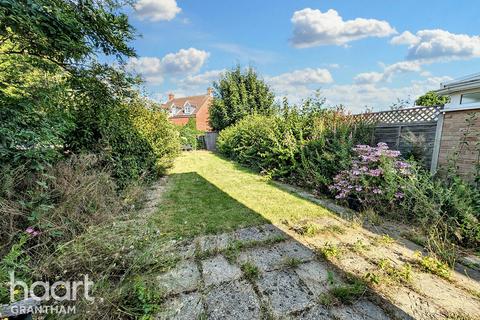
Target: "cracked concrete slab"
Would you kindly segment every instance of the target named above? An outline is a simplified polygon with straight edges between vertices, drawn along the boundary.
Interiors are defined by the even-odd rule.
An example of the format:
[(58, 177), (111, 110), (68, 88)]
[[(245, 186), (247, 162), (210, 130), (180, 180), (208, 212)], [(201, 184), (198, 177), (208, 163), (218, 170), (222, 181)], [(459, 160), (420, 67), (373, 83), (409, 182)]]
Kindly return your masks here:
[(162, 320), (167, 320), (171, 319), (182, 320), (198, 319), (205, 312), (201, 297), (201, 295), (197, 292), (193, 292), (186, 294), (181, 294), (172, 298), (166, 302), (163, 306), (163, 311), (155, 317), (155, 319)]
[(197, 238), (197, 242), (201, 251), (204, 252), (206, 251), (211, 252), (219, 251), (227, 249), (228, 245), (233, 241), (233, 239), (232, 235), (225, 233), (224, 234), (204, 236)]
[(245, 228), (235, 231), (233, 235), (235, 240), (243, 242), (247, 242), (256, 241), (261, 242), (266, 241), (280, 237), (285, 237), (287, 236), (283, 231), (271, 224), (261, 225), (263, 226)]
[(274, 248), (270, 247), (258, 247), (241, 252), (237, 260), (239, 264), (249, 261), (255, 265), (262, 271), (269, 271), (280, 268), (282, 266), (284, 259), (278, 250)]
[(283, 316), (287, 314), (301, 311), (313, 304), (314, 297), (312, 293), (301, 283), (300, 279), (296, 273), (290, 270), (283, 270), (279, 271), (273, 271), (265, 273), (256, 281), (256, 283), (262, 296), (266, 299), (275, 317)]
[(343, 305), (331, 308), (330, 313), (333, 319), (342, 320), (390, 320), (391, 318), (386, 315), (383, 310), (376, 305), (371, 302), (366, 300), (358, 301), (353, 304), (354, 305), (348, 306)]
[(234, 320), (241, 319), (260, 319), (261, 313), (260, 303), (251, 285), (247, 281), (243, 280), (239, 281), (237, 280), (232, 282), (226, 283), (220, 286), (213, 287), (206, 293), (205, 298), (207, 309), (207, 315), (208, 319), (216, 320), (217, 319), (230, 319)]
[(173, 269), (157, 277), (159, 284), (160, 289), (167, 294), (175, 294), (188, 291), (192, 291), (198, 288), (199, 283), (200, 279), (200, 273), (195, 262), (193, 261), (186, 260), (181, 262)]
[(219, 284), (223, 282), (235, 280), (241, 277), (242, 273), (239, 267), (235, 265), (230, 264), (222, 255), (218, 255), (210, 259), (201, 261), (202, 267), (202, 273), (204, 280), (205, 286), (215, 285)]
[(329, 312), (324, 306), (316, 305), (311, 308), (303, 312), (299, 315), (294, 318), (294, 319), (303, 320), (330, 320), (332, 319), (330, 315), (329, 316)]
[(328, 287), (327, 283), (328, 279), (328, 271), (326, 267), (322, 264), (317, 261), (312, 261), (299, 265), (295, 270), (295, 271), (305, 285), (309, 288), (312, 293), (317, 296), (328, 291)]
[(293, 258), (297, 259), (301, 261), (307, 261), (311, 260), (315, 257), (315, 253), (310, 249), (304, 245), (296, 241), (291, 240), (279, 243), (274, 246), (274, 249), (277, 249), (284, 258)]

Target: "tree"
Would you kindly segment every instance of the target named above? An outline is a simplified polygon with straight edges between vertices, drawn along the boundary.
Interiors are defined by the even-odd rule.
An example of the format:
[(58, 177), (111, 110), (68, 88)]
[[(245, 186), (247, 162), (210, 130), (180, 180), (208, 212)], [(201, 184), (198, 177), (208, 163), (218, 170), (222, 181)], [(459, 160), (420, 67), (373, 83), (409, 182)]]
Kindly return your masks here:
[(117, 105), (127, 96), (136, 80), (117, 68), (98, 62), (95, 57), (99, 55), (115, 57), (120, 66), (125, 57), (135, 56), (135, 52), (127, 44), (134, 36), (134, 29), (128, 22), (128, 18), (119, 8), (126, 3), (121, 0), (102, 1), (48, 0), (0, 0), (0, 134), (0, 163), (28, 163), (31, 167), (40, 169), (66, 153), (61, 149), (76, 150), (93, 150), (102, 138), (99, 128), (101, 114)]
[(225, 73), (218, 82), (214, 82), (214, 97), (212, 105), (209, 111), (210, 126), (215, 130), (221, 130), (239, 121), (247, 115), (254, 114), (261, 114), (265, 115), (273, 113), (274, 109), (274, 95), (267, 84), (258, 75), (254, 69), (250, 67), (242, 71), (241, 66), (236, 66), (235, 68)]
[(423, 95), (418, 98), (414, 103), (418, 106), (444, 106), (445, 104), (450, 102), (450, 97), (448, 96), (439, 96), (436, 92), (432, 91), (429, 91)]

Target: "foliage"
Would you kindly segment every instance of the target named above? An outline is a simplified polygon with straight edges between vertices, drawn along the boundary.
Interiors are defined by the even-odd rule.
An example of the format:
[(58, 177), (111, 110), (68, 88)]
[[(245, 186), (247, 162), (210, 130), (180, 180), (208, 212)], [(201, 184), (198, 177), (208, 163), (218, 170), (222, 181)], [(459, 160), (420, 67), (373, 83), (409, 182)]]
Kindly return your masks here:
[(445, 104), (450, 102), (450, 97), (448, 96), (439, 96), (436, 92), (432, 91), (429, 91), (415, 100), (415, 105), (420, 106), (444, 106)]
[[(0, 261), (0, 304), (5, 304), (10, 302), (10, 293), (9, 286), (10, 276), (9, 272), (14, 272), (16, 278), (24, 279), (27, 283), (31, 283), (31, 275), (32, 271), (29, 265), (30, 258), (25, 251), (25, 246), (28, 240), (29, 236), (26, 232), (25, 234), (20, 235), (16, 242), (12, 246), (10, 250)], [(15, 297), (21, 297), (24, 293), (20, 291), (16, 293)]]
[(127, 15), (118, 10), (126, 3), (120, 0), (100, 1), (39, 0), (2, 0), (0, 7), (0, 44), (8, 41), (11, 45), (7, 50), (3, 50), (2, 54), (13, 55), (28, 55), (45, 59), (71, 71), (84, 68), (85, 64), (81, 65), (77, 62), (83, 62), (93, 54), (99, 51), (108, 56), (133, 56), (135, 51), (126, 44), (134, 38), (134, 28), (129, 24)]
[(451, 271), (448, 265), (447, 265), (441, 261), (436, 258), (432, 256), (426, 255), (428, 256), (423, 256), (420, 252), (416, 252), (416, 256), (418, 260), (418, 264), (422, 267), (427, 271), (437, 275), (446, 279), (450, 279), (451, 275)]
[(100, 121), (100, 131), (102, 135), (102, 148), (108, 165), (112, 167), (112, 171), (122, 187), (130, 181), (137, 179), (146, 174), (161, 175), (173, 164), (173, 158), (178, 154), (179, 148), (178, 134), (173, 125), (168, 120), (166, 115), (162, 112), (147, 109), (138, 99), (108, 111)]
[(268, 174), (274, 178), (280, 178), (301, 185), (321, 190), (326, 190), (336, 172), (349, 166), (352, 152), (351, 147), (357, 141), (369, 140), (371, 131), (369, 126), (363, 123), (356, 122), (341, 109), (328, 109), (323, 107), (324, 99), (308, 99), (299, 107), (291, 107), (285, 103), (279, 114), (267, 116), (261, 115), (254, 115), (248, 116), (236, 124), (221, 131), (217, 144), (218, 150), (230, 158), (255, 169)]
[(350, 304), (354, 302), (360, 298), (366, 293), (367, 289), (365, 283), (359, 280), (355, 279), (349, 279), (349, 283), (345, 284), (338, 285), (334, 287), (329, 290), (329, 294), (336, 298), (341, 302), (345, 304)]
[(358, 145), (354, 148), (357, 158), (353, 160), (349, 170), (342, 171), (334, 177), (334, 183), (329, 188), (336, 194), (335, 199), (344, 199), (349, 198), (354, 201), (357, 201), (361, 208), (374, 208), (377, 206), (384, 206), (386, 202), (384, 199), (392, 200), (393, 199), (401, 199), (405, 196), (400, 188), (391, 188), (395, 185), (388, 182), (398, 176), (410, 175), (410, 164), (403, 161), (398, 160), (400, 152), (389, 149), (385, 143), (380, 143), (375, 147), (371, 147), (367, 145)]
[(285, 174), (292, 170), (296, 148), (296, 141), (291, 132), (284, 132), (282, 127), (281, 118), (274, 116), (252, 115), (246, 117), (237, 124), (223, 130), (220, 134), (218, 140), (218, 148), (220, 152), (233, 159), (243, 164), (264, 172), (268, 172), (277, 177)]
[(195, 150), (199, 148), (200, 147), (198, 141), (198, 136), (204, 132), (202, 131), (197, 129), (196, 126), (196, 122), (194, 118), (190, 118), (186, 124), (182, 126), (177, 127), (179, 132), (180, 138), (180, 142), (183, 148), (186, 149), (191, 149)]
[(15, 166), (19, 164), (25, 164), (33, 170), (43, 170), (47, 164), (57, 160), (62, 156), (62, 150), (66, 137), (74, 127), (74, 123), (71, 113), (68, 108), (69, 103), (66, 79), (62, 74), (56, 73), (54, 69), (42, 70), (37, 62), (28, 58), (20, 57), (16, 59), (0, 55), (0, 104), (0, 164)]
[[(2, 214), (0, 218), (0, 282), (4, 283), (5, 271), (15, 269), (20, 279), (28, 281), (41, 278), (47, 280), (56, 279), (60, 274), (66, 277), (77, 276), (80, 272), (89, 273), (99, 269), (100, 280), (106, 280), (110, 287), (125, 266), (132, 268), (137, 265), (159, 267), (165, 261), (151, 254), (158, 261), (154, 262), (142, 256), (125, 256), (121, 264), (111, 251), (113, 244), (129, 243), (126, 234), (119, 232), (109, 242), (106, 237), (113, 228), (108, 222), (119, 221), (137, 205), (139, 185), (148, 178), (164, 174), (179, 151), (178, 132), (157, 107), (139, 97), (135, 86), (139, 80), (124, 71), (124, 59), (136, 55), (129, 43), (134, 37), (134, 29), (129, 23), (123, 7), (133, 2), (120, 0), (98, 1), (46, 0), (1, 0), (0, 5), (0, 207)], [(139, 285), (128, 292), (134, 292), (142, 309), (141, 314), (151, 313), (152, 297)], [(122, 311), (128, 297), (119, 293), (113, 309)], [(98, 260), (87, 261), (93, 256), (92, 251), (79, 249), (84, 245), (94, 250)], [(102, 316), (112, 310), (103, 304)], [(97, 62), (97, 55), (111, 64)], [(108, 229), (93, 228), (108, 225)], [(2, 300), (5, 294), (2, 288), (0, 293)], [(141, 234), (143, 230), (136, 229), (136, 234)]]
[(249, 261), (245, 261), (247, 262), (242, 263), (241, 268), (246, 278), (247, 279), (251, 281), (252, 281), (258, 278), (260, 274), (260, 271), (258, 267), (251, 262)]
[(212, 104), (209, 110), (209, 119), (211, 127), (215, 130), (221, 130), (231, 125), (236, 123), (247, 115), (256, 114), (268, 115), (273, 113), (274, 109), (274, 95), (268, 86), (259, 76), (254, 69), (250, 67), (243, 71), (239, 65), (237, 67), (224, 73), (219, 81), (214, 83), (214, 96)]
[(364, 209), (373, 208), (377, 213), (419, 223), (424, 229), (427, 236), (427, 247), (450, 263), (454, 260), (451, 252), (455, 250), (452, 242), (475, 248), (480, 242), (479, 214), (480, 192), (475, 186), (453, 173), (449, 175), (450, 179), (436, 179), (415, 163), (409, 163), (399, 160), (399, 152), (391, 150), (384, 144), (380, 143), (377, 147), (372, 147), (361, 145), (354, 148), (359, 157), (352, 162), (350, 169), (341, 172), (335, 177), (335, 181), (330, 187), (338, 199), (347, 200), (351, 207)]

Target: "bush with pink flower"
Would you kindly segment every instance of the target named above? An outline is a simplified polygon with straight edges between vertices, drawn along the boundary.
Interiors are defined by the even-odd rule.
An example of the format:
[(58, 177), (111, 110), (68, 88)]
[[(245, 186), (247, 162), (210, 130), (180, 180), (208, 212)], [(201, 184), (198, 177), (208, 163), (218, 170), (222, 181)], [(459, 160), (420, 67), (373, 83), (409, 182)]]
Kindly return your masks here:
[(378, 143), (376, 147), (372, 147), (367, 145), (357, 145), (354, 150), (356, 156), (353, 160), (350, 169), (342, 171), (334, 177), (334, 183), (329, 187), (330, 191), (334, 194), (336, 199), (344, 199), (354, 204), (359, 207), (372, 207), (384, 206), (386, 201), (388, 203), (393, 203), (403, 198), (404, 195), (400, 187), (394, 182), (398, 176), (407, 176), (411, 174), (410, 169), (410, 164), (399, 159), (400, 152), (395, 150), (390, 150), (386, 143)]

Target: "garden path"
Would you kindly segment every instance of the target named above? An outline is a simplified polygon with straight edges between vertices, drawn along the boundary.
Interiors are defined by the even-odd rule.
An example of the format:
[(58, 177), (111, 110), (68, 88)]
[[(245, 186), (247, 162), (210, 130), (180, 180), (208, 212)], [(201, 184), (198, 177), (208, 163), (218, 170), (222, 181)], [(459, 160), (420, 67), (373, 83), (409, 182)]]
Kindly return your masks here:
[[(239, 219), (225, 207), (216, 208), (214, 204), (208, 204), (207, 208), (198, 208), (199, 202), (188, 210), (196, 210), (208, 220), (207, 210), (228, 210), (211, 214), (217, 219), (215, 226), (223, 223), (229, 231), (199, 232), (194, 236), (171, 240), (164, 254), (174, 256), (179, 260), (174, 268), (158, 276), (157, 283), (166, 298), (157, 319), (436, 319), (480, 319), (480, 272), (460, 264), (456, 272), (446, 269), (426, 255), (423, 248), (400, 236), (397, 226), (388, 221), (375, 226), (351, 218), (353, 213), (329, 201), (318, 199), (302, 191), (288, 186), (273, 184), (212, 154), (194, 153), (181, 160), (186, 165), (176, 172), (196, 172), (194, 176), (173, 176), (173, 184), (179, 179), (190, 178), (199, 183), (208, 183), (208, 188), (195, 185), (198, 190), (209, 190), (210, 184), (224, 192), (223, 197), (230, 197), (252, 209), (268, 221), (255, 220), (254, 226), (245, 227), (245, 221), (240, 222), (238, 228), (232, 228), (232, 218)], [(160, 216), (164, 208), (167, 218), (181, 226), (189, 224), (188, 212), (173, 202), (169, 205), (160, 205)], [(176, 190), (174, 184), (165, 190), (167, 203), (173, 199), (168, 190)], [(274, 198), (277, 209), (269, 209), (268, 198)], [(188, 184), (181, 180), (184, 192), (189, 193)], [(205, 221), (202, 226), (211, 230), (210, 222)], [(304, 211), (297, 200), (306, 201)], [(319, 213), (312, 209), (312, 205), (320, 207)], [(202, 225), (201, 221), (196, 221), (192, 228)], [(288, 201), (295, 202), (295, 208), (291, 207)], [(291, 218), (285, 213), (293, 210)], [(289, 200), (281, 203), (281, 197)], [(245, 211), (245, 217), (252, 213)], [(246, 209), (239, 207), (235, 211)]]

